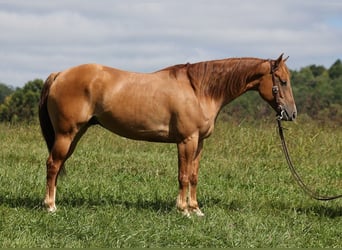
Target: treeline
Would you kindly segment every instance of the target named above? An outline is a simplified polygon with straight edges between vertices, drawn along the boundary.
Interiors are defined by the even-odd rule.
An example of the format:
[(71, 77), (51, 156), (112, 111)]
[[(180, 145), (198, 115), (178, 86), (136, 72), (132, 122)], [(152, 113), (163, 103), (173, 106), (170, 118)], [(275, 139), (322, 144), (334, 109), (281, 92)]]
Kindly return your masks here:
[(41, 90), (43, 85), (43, 80), (39, 79), (35, 79), (37, 80), (30, 81), (25, 84), (24, 87), (14, 89), (4, 84), (0, 84), (0, 122), (10, 122), (14, 123), (19, 122), (31, 122), (37, 120), (38, 112), (38, 106), (40, 95)]
[[(312, 65), (302, 68), (298, 71), (291, 71), (291, 82), (299, 116), (322, 122), (333, 122), (342, 125), (342, 61), (339, 59), (328, 69), (323, 66)], [(38, 79), (27, 82), (24, 87), (15, 89), (4, 84), (0, 83), (0, 122), (27, 122), (36, 121), (38, 116), (38, 105), (41, 89), (43, 85), (43, 80)], [(224, 108), (220, 117), (226, 119), (239, 121), (244, 120), (256, 120), (266, 118), (270, 113), (274, 113), (266, 103), (254, 92), (250, 92), (238, 98)]]

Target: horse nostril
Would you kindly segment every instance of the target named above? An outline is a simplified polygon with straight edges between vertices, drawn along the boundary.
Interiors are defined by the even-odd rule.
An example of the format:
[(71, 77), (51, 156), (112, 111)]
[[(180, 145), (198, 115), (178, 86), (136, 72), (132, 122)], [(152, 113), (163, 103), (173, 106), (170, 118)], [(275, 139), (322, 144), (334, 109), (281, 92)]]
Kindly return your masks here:
[(297, 112), (293, 112), (293, 117), (292, 115), (293, 119), (296, 119), (297, 114), (295, 113)]

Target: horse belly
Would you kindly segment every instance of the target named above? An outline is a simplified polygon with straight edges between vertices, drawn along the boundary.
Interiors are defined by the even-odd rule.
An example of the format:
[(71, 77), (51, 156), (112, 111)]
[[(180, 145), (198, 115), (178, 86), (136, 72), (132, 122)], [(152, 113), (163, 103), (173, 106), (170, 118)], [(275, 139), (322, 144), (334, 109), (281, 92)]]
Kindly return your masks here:
[(161, 125), (153, 127), (147, 127), (140, 125), (141, 126), (135, 125), (131, 125), (128, 123), (123, 123), (120, 121), (115, 121), (107, 123), (106, 121), (99, 121), (102, 126), (114, 133), (123, 137), (129, 138), (129, 139), (149, 141), (156, 142), (173, 142), (174, 138), (170, 137), (169, 130), (167, 126), (161, 126)]
[(176, 140), (170, 133), (170, 122), (169, 115), (164, 114), (162, 115), (157, 112), (141, 113), (137, 114), (126, 108), (118, 112), (110, 112), (104, 113), (98, 116), (97, 115), (97, 119), (102, 126), (114, 133), (119, 135), (130, 139), (151, 141), (156, 142), (172, 142)]

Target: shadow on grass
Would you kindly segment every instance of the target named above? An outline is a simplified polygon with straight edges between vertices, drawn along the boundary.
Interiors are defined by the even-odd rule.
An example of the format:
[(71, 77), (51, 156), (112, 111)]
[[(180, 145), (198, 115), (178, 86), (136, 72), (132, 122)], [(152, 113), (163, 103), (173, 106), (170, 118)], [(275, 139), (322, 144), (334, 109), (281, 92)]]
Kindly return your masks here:
[(342, 216), (342, 208), (340, 207), (335, 208), (327, 207), (323, 206), (325, 205), (317, 205), (317, 206), (301, 208), (297, 208), (296, 211), (302, 213), (308, 214), (312, 213), (321, 217), (335, 218), (340, 217)]
[(152, 200), (146, 200), (142, 198), (139, 198), (135, 200), (129, 200), (122, 197), (116, 197), (88, 198), (78, 197), (76, 198), (63, 198), (57, 202), (61, 205), (75, 207), (87, 206), (91, 207), (98, 206), (124, 207), (126, 209), (150, 210), (154, 211), (165, 212), (167, 213), (174, 209), (176, 204), (174, 200), (165, 200), (161, 198), (157, 198)]
[(4, 205), (13, 208), (20, 208), (37, 209), (42, 207), (42, 199), (39, 199), (39, 197), (35, 198), (29, 197), (12, 197), (8, 195), (4, 195), (0, 194), (0, 205)]
[(321, 217), (325, 217), (333, 219), (334, 218), (342, 217), (342, 208), (338, 206), (334, 207), (330, 207), (325, 204), (322, 203), (313, 205), (301, 206), (297, 206), (282, 202), (272, 202), (268, 205), (274, 209), (281, 210), (285, 210), (292, 209), (298, 213), (301, 214), (312, 215)]
[[(324, 217), (332, 219), (342, 217), (342, 209), (339, 205), (334, 206), (330, 206), (330, 204), (324, 203), (313, 204), (313, 205), (308, 204), (307, 206), (303, 205), (299, 205), (297, 206), (293, 204), (285, 202), (279, 201), (270, 201), (261, 205), (255, 204), (256, 209), (268, 210), (281, 211), (285, 212), (289, 210), (292, 210), (299, 214), (304, 214), (319, 217)], [(216, 197), (207, 197), (205, 202), (207, 207), (211, 207), (216, 206), (224, 209), (228, 211), (241, 211), (243, 214), (243, 210), (250, 206), (247, 201), (242, 200), (238, 199), (234, 199), (229, 202)]]
[[(58, 200), (57, 201), (57, 205), (62, 206), (79, 207), (110, 206), (114, 207), (121, 206), (127, 209), (149, 210), (167, 213), (175, 209), (175, 200), (169, 199), (163, 199), (158, 197), (152, 200), (148, 200), (141, 197), (135, 200), (128, 200), (123, 197), (96, 197), (92, 198), (84, 197), (64, 197)], [(292, 209), (298, 213), (312, 215), (322, 217), (335, 218), (342, 217), (342, 207), (329, 207), (323, 204), (311, 205), (299, 207), (283, 202), (270, 202), (267, 206), (275, 210), (285, 210)], [(4, 205), (13, 208), (42, 209), (43, 206), (41, 197), (12, 197), (0, 194), (0, 205)], [(205, 202), (207, 207), (214, 206), (218, 206), (229, 211), (238, 211), (244, 208), (245, 204), (238, 200), (233, 200), (228, 203), (222, 200), (212, 197), (214, 198), (207, 198)], [(200, 203), (200, 207), (204, 206)]]
[[(127, 209), (133, 209), (150, 210), (164, 212), (169, 212), (174, 209), (176, 204), (174, 200), (164, 200), (158, 198), (154, 200), (145, 200), (142, 198), (132, 201), (122, 198), (117, 198), (111, 197), (101, 198), (97, 199), (96, 197), (92, 198), (74, 197), (66, 198), (56, 199), (57, 206), (81, 207), (83, 206), (87, 207), (102, 206), (113, 206), (111, 207), (120, 206), (124, 207)], [(41, 209), (43, 208), (43, 199), (40, 197), (35, 198), (29, 197), (14, 197), (4, 196), (0, 194), (0, 205), (4, 205), (13, 208)]]

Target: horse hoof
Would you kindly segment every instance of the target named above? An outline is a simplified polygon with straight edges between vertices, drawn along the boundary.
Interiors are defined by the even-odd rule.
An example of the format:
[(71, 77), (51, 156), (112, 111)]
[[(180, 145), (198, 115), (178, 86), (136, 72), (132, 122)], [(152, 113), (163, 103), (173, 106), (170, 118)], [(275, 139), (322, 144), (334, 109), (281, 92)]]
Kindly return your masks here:
[(51, 213), (55, 213), (57, 209), (55, 205), (51, 206), (50, 206), (44, 202), (42, 203), (43, 207), (45, 207), (47, 211), (47, 212)]
[(57, 209), (56, 206), (52, 206), (54, 207), (48, 207), (47, 210), (49, 213), (55, 213)]
[(191, 215), (188, 209), (183, 209), (185, 210), (178, 210), (178, 212), (179, 212), (184, 216), (188, 218), (191, 218)]
[(182, 211), (182, 215), (188, 218), (191, 218), (190, 212), (186, 209), (187, 210)]
[(202, 217), (204, 216), (204, 213), (198, 208), (194, 209), (193, 211), (197, 216)]

